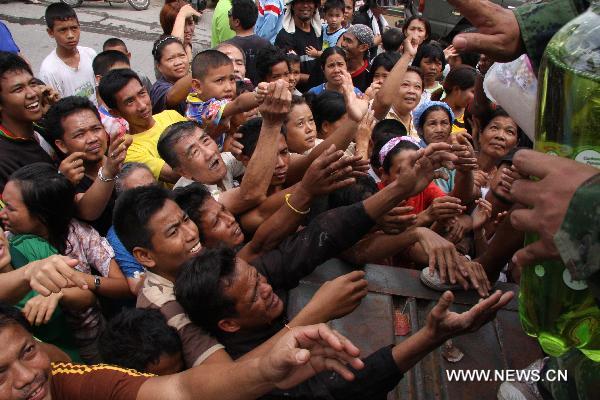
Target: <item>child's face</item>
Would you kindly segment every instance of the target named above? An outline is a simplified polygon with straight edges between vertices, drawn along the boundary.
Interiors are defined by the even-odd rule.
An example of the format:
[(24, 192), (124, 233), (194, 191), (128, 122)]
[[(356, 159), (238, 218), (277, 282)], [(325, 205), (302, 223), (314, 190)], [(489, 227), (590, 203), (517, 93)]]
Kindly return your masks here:
[(281, 61), (271, 67), (271, 72), (267, 76), (267, 82), (274, 82), (280, 79), (282, 79), (289, 83), (289, 67), (286, 61)]
[(19, 71), (6, 71), (0, 78), (0, 117), (5, 120), (34, 122), (39, 120), (42, 116), (41, 98), (38, 84), (34, 77), (28, 72), (23, 70)]
[(339, 29), (344, 18), (344, 15), (342, 10), (338, 9), (331, 9), (326, 12), (325, 18), (327, 22), (329, 30), (332, 31)]
[(406, 149), (401, 151), (393, 156), (392, 161), (389, 172), (383, 172), (382, 180), (386, 185), (392, 182), (400, 171), (402, 164), (412, 156), (415, 151), (416, 150)]
[(74, 50), (78, 44), (80, 36), (80, 25), (77, 19), (73, 18), (70, 18), (65, 20), (55, 20), (53, 28), (48, 28), (47, 31), (50, 37), (56, 40), (57, 46), (69, 50)]
[(300, 64), (301, 63), (298, 62), (294, 63), (290, 63), (289, 66), (290, 70), (289, 77), (289, 89), (292, 93), (294, 91), (298, 82), (300, 78), (301, 70)]
[(194, 90), (202, 100), (208, 100), (214, 98), (219, 100), (226, 99), (232, 99), (235, 97), (236, 89), (236, 83), (233, 64), (232, 63), (215, 68), (209, 69), (205, 75), (205, 76), (198, 79), (193, 79), (192, 86)]
[(425, 57), (420, 61), (420, 67), (423, 71), (424, 79), (428, 82), (433, 82), (441, 75), (442, 69), (442, 62), (437, 59)]
[(301, 154), (314, 147), (317, 136), (316, 127), (312, 113), (308, 105), (304, 104), (293, 106), (288, 115), (288, 121), (286, 125), (287, 131), (287, 143), (291, 152)]
[(344, 8), (344, 22), (347, 24), (351, 22), (353, 16), (354, 10), (354, 1), (352, 0), (344, 0), (345, 7)]
[(375, 71), (373, 77), (373, 82), (376, 83), (383, 84), (388, 76), (389, 75), (389, 71), (384, 68), (385, 67), (379, 66)]

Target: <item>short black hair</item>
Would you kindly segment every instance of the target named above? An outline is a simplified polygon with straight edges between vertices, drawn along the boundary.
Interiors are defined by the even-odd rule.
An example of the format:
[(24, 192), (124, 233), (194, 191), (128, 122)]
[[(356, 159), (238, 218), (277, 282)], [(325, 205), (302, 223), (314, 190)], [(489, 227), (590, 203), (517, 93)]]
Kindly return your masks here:
[(249, 29), (253, 27), (256, 23), (258, 16), (258, 9), (255, 2), (252, 0), (232, 0), (231, 5), (231, 18), (240, 20), (240, 24), (243, 29)]
[(480, 53), (472, 52), (459, 52), (458, 54), (461, 59), (462, 64), (468, 65), (473, 67), (476, 68), (479, 62), (480, 58)]
[(204, 236), (201, 227), (201, 216), (200, 209), (206, 200), (212, 197), (211, 196), (210, 192), (205, 185), (197, 182), (194, 182), (184, 187), (179, 187), (173, 190), (174, 200), (179, 206), (191, 219), (198, 227), (200, 241), (204, 243)]
[(115, 95), (129, 83), (133, 79), (137, 80), (143, 88), (144, 86), (139, 77), (132, 69), (113, 69), (101, 78), (98, 88), (98, 92), (101, 98), (110, 109), (118, 109)]
[(371, 139), (373, 143), (373, 150), (370, 161), (371, 165), (374, 169), (381, 167), (381, 164), (379, 160), (379, 152), (384, 145), (393, 137), (402, 136), (407, 134), (406, 127), (396, 119), (383, 119), (376, 124), (373, 129), (371, 135)]
[(435, 60), (440, 61), (442, 66), (442, 71), (446, 64), (445, 56), (441, 47), (436, 44), (432, 43), (425, 43), (420, 45), (411, 66), (420, 67), (420, 64), (423, 58), (427, 58)]
[(97, 55), (94, 59), (92, 64), (92, 68), (95, 75), (104, 76), (111, 70), (112, 66), (118, 63), (123, 63), (129, 66), (130, 62), (129, 58), (121, 52), (116, 50), (105, 50)]
[(203, 130), (198, 123), (194, 121), (179, 121), (169, 126), (161, 135), (157, 144), (157, 148), (159, 155), (171, 168), (175, 168), (179, 167), (180, 163), (175, 150), (175, 146), (180, 140), (193, 134), (198, 129)]
[(87, 110), (92, 111), (99, 121), (101, 121), (100, 116), (96, 107), (87, 97), (75, 96), (69, 96), (61, 99), (50, 108), (45, 117), (45, 125), (48, 136), (53, 140), (58, 140), (63, 139), (64, 131), (62, 123), (63, 119), (80, 111)]
[(405, 36), (400, 28), (394, 28), (396, 27), (385, 30), (381, 36), (383, 49), (387, 52), (391, 51), (398, 52), (400, 47), (403, 43), (405, 39)]
[[(18, 55), (14, 53), (4, 51), (0, 51), (0, 79), (8, 72), (26, 72), (33, 76), (34, 74), (29, 65), (23, 58)], [(0, 88), (1, 91), (1, 85)]]
[(326, 122), (333, 123), (341, 119), (346, 112), (346, 108), (344, 98), (342, 94), (337, 92), (325, 90), (314, 98), (311, 100), (311, 109), (315, 122), (317, 132), (321, 131), (323, 123)]
[(72, 7), (67, 4), (60, 2), (50, 4), (45, 11), (45, 18), (46, 24), (49, 29), (53, 29), (54, 24), (56, 20), (63, 21), (73, 18), (78, 20), (76, 13)]
[(16, 325), (20, 326), (26, 330), (26, 331), (31, 332), (32, 327), (31, 326), (20, 309), (15, 306), (8, 304), (4, 302), (0, 301), (0, 330), (5, 327), (11, 325)]
[(387, 51), (378, 55), (373, 59), (371, 69), (370, 67), (369, 76), (371, 83), (374, 78), (376, 71), (379, 67), (383, 67), (386, 71), (390, 72), (401, 57), (400, 53), (393, 51)]
[[(238, 128), (237, 132), (243, 134), (239, 141), (243, 146), (242, 155), (249, 157), (252, 157), (257, 145), (261, 130), (262, 126), (263, 119), (260, 117), (255, 117), (246, 121), (241, 125)], [(282, 124), (280, 132), (282, 135), (286, 136), (285, 124)]]
[(338, 46), (332, 46), (334, 47), (329, 47), (323, 51), (319, 58), (319, 61), (323, 70), (324, 69), (327, 62), (327, 59), (331, 56), (337, 54), (341, 55), (346, 62), (347, 62), (348, 58), (347, 52), (342, 48)]
[(177, 278), (175, 285), (175, 293), (177, 301), (183, 308), (191, 321), (202, 328), (215, 335), (219, 334), (218, 322), (224, 318), (236, 316), (235, 302), (224, 294), (224, 289), (233, 283), (236, 259), (235, 250), (225, 247), (210, 249), (203, 249), (199, 255), (184, 263)]
[(131, 253), (135, 247), (140, 247), (153, 249), (151, 239), (153, 233), (149, 229), (148, 224), (152, 216), (163, 208), (167, 200), (171, 199), (170, 192), (161, 187), (153, 185), (135, 188), (126, 191), (121, 194), (116, 201), (113, 213), (113, 223), (116, 233), (126, 249)]
[(291, 70), (291, 64), (301, 63), (301, 61), (300, 56), (294, 53), (289, 53), (285, 54), (285, 57), (289, 67), (290, 67)]
[(114, 37), (106, 40), (103, 44), (103, 51), (107, 51), (107, 48), (118, 47), (123, 47), (127, 50), (127, 47), (125, 43), (122, 39)]
[(345, 9), (345, 3), (341, 0), (327, 0), (324, 5), (323, 8), (323, 15), (325, 15), (328, 11), (333, 10), (339, 10), (343, 13)]
[(181, 341), (176, 330), (168, 324), (165, 318), (158, 309), (148, 309), (132, 308), (125, 309), (109, 321), (99, 338), (98, 348), (103, 362), (110, 364), (145, 372), (150, 364), (158, 363), (162, 354), (175, 355), (182, 351)]
[(233, 65), (232, 62), (226, 54), (214, 49), (210, 49), (198, 53), (193, 59), (192, 64), (192, 77), (201, 81), (210, 70), (227, 65)]
[(275, 65), (281, 62), (287, 62), (286, 56), (284, 52), (279, 48), (271, 45), (265, 47), (261, 49), (257, 52), (256, 61), (256, 70), (259, 81), (266, 81), (269, 74), (271, 74), (271, 68)]

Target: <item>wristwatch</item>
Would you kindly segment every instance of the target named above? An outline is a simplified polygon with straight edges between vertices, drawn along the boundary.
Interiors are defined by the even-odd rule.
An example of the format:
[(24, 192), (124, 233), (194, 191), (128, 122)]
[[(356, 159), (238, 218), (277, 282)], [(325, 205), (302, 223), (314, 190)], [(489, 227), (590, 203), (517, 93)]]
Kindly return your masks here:
[(106, 177), (103, 173), (103, 167), (100, 167), (99, 171), (98, 169), (98, 178), (103, 182), (111, 182), (115, 180), (116, 178), (116, 176), (112, 178)]
[(101, 285), (101, 281), (100, 276), (94, 275), (94, 286), (96, 290), (99, 289)]

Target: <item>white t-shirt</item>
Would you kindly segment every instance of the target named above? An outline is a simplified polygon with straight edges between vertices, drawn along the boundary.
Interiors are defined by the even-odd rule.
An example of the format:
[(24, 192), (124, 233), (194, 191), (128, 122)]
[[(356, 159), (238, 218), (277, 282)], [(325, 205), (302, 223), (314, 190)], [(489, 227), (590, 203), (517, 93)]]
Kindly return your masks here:
[(97, 106), (97, 101), (95, 91), (95, 78), (92, 67), (92, 63), (97, 53), (93, 49), (81, 46), (77, 46), (80, 57), (79, 67), (73, 68), (64, 63), (58, 56), (55, 48), (43, 61), (40, 68), (39, 78), (47, 84), (51, 86), (59, 92), (61, 98), (72, 95), (86, 97)]

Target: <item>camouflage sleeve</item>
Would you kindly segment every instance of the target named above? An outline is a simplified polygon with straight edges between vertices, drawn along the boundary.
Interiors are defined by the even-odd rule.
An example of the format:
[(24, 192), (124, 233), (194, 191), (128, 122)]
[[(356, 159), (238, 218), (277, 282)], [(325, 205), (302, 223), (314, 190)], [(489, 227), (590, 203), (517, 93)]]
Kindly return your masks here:
[(582, 280), (591, 278), (595, 273), (597, 277), (600, 270), (600, 174), (596, 174), (581, 185), (575, 193), (572, 199), (562, 224), (554, 237), (554, 241), (563, 261), (574, 279)]
[(583, 0), (534, 0), (516, 8), (514, 12), (519, 25), (526, 52), (531, 60), (536, 71), (539, 66), (542, 55), (546, 46), (554, 34), (564, 25), (569, 21), (585, 11), (589, 5), (589, 1)]

